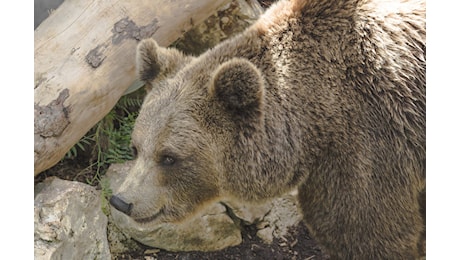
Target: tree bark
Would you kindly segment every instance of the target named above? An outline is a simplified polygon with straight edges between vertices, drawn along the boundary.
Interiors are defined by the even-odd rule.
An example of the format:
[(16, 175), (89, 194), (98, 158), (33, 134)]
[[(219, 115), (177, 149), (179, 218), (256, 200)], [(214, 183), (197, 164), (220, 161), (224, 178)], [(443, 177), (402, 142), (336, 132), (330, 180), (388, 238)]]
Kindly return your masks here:
[(205, 0), (201, 1), (189, 0), (141, 0), (137, 1), (81, 0), (67, 0), (34, 31), (35, 79), (34, 98), (34, 176), (55, 165), (65, 154), (84, 134), (110, 111), (125, 91), (136, 80), (135, 67), (135, 51), (138, 41), (144, 38), (153, 37), (160, 45), (167, 46), (196, 24), (200, 23), (230, 0)]

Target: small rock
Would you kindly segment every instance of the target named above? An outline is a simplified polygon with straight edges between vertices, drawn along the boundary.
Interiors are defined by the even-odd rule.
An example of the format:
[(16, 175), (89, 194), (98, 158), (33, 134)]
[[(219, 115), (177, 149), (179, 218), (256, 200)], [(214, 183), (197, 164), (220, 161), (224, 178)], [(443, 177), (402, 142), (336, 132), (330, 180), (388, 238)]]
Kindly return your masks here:
[(230, 19), (227, 17), (222, 17), (221, 20), (221, 22), (225, 24), (229, 22)]
[(273, 241), (273, 232), (274, 228), (270, 227), (266, 227), (266, 228), (261, 229), (257, 231), (257, 235), (264, 243), (271, 244)]
[(160, 249), (148, 249), (144, 251), (144, 254), (156, 254), (160, 252)]
[(65, 181), (55, 177), (47, 178), (47, 179), (36, 187), (34, 203), (34, 258), (42, 260), (49, 259), (111, 259), (106, 233), (107, 221), (107, 217), (102, 213), (101, 206), (100, 193), (93, 187), (80, 182)]
[(297, 226), (302, 219), (302, 216), (298, 209), (297, 193), (298, 192), (294, 191), (288, 194), (287, 194), (280, 198), (275, 199), (270, 202), (269, 209), (268, 213), (267, 213), (256, 226), (260, 229), (257, 233), (257, 236), (262, 239), (266, 243), (272, 243), (273, 238), (283, 238), (289, 231), (289, 227)]

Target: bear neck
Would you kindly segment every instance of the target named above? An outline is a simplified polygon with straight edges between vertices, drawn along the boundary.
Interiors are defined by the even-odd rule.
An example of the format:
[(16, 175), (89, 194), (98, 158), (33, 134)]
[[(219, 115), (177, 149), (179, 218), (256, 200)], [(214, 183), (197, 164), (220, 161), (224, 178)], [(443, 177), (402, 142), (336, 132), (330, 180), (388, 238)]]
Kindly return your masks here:
[[(265, 82), (263, 123), (253, 125), (251, 135), (244, 131), (238, 134), (233, 145), (226, 152), (226, 177), (229, 183), (239, 183), (241, 191), (249, 189), (254, 191), (247, 200), (277, 196), (289, 191), (306, 180), (316, 168), (325, 167), (318, 162), (348, 160), (356, 160), (362, 156), (367, 136), (373, 136), (377, 139), (383, 136), (404, 136), (408, 143), (393, 143), (400, 151), (406, 150), (401, 145), (408, 145), (422, 157), (425, 145), (424, 117), (412, 117), (413, 112), (425, 115), (424, 90), (420, 92), (418, 85), (424, 85), (425, 59), (419, 55), (414, 55), (401, 71), (378, 71), (379, 62), (387, 59), (383, 56), (389, 54), (374, 51), (390, 46), (366, 46), (371, 43), (379, 42), (378, 38), (390, 35), (391, 26), (372, 24), (375, 28), (365, 29), (366, 22), (352, 13), (342, 13), (336, 17), (298, 17), (285, 11), (290, 19), (279, 19), (261, 32), (260, 24), (255, 24), (239, 35), (220, 44), (206, 53), (209, 64), (218, 64), (235, 57), (241, 57), (250, 60), (262, 73)], [(411, 85), (405, 85), (404, 75), (397, 74), (407, 72), (422, 80)], [(235, 175), (250, 175), (246, 186), (234, 180)], [(422, 53), (423, 49), (419, 46), (414, 46), (413, 53)], [(393, 93), (402, 89), (408, 92), (401, 96)], [(325, 30), (331, 21), (334, 26), (333, 30)], [(361, 129), (374, 129), (370, 132), (362, 132)], [(259, 183), (249, 183), (256, 178)], [(232, 160), (236, 160), (239, 165), (235, 166)], [(403, 96), (406, 100), (394, 99)], [(394, 116), (388, 121), (387, 115)], [(243, 174), (233, 174), (236, 170)], [(267, 185), (276, 181), (277, 185)], [(380, 150), (376, 143), (375, 151)], [(375, 33), (384, 31), (380, 36)], [(347, 155), (340, 155), (347, 150)]]

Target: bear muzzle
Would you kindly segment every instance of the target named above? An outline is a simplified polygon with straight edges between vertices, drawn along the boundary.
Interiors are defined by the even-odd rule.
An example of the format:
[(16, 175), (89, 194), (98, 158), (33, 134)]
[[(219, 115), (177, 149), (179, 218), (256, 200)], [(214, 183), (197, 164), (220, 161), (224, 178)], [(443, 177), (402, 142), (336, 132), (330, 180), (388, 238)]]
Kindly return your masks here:
[(127, 203), (119, 197), (115, 195), (112, 195), (110, 199), (110, 204), (116, 209), (122, 212), (128, 216), (130, 216), (132, 211), (133, 205), (132, 203)]

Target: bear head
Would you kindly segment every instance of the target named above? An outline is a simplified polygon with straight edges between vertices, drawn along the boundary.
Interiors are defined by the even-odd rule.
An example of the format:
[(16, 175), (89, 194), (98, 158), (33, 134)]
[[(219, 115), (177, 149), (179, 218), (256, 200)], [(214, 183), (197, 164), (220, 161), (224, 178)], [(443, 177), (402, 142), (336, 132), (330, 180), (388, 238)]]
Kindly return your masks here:
[(240, 187), (256, 182), (248, 176), (242, 181), (234, 174), (228, 174), (229, 169), (225, 162), (234, 160), (237, 155), (230, 151), (235, 145), (235, 135), (249, 135), (263, 124), (263, 112), (264, 80), (258, 68), (248, 60), (243, 58), (197, 58), (185, 55), (174, 49), (161, 47), (152, 39), (142, 40), (138, 47), (136, 59), (139, 78), (145, 82), (148, 92), (134, 127), (132, 135), (132, 146), (136, 156), (134, 164), (120, 188), (111, 199), (112, 205), (139, 223), (178, 222), (188, 217), (203, 206), (224, 197), (240, 196), (241, 189), (251, 189), (252, 187)]

